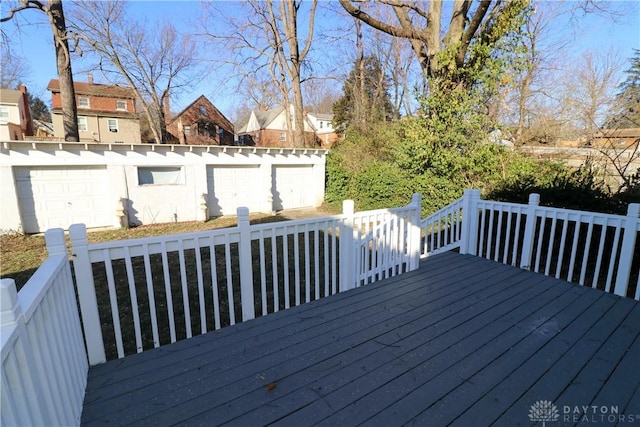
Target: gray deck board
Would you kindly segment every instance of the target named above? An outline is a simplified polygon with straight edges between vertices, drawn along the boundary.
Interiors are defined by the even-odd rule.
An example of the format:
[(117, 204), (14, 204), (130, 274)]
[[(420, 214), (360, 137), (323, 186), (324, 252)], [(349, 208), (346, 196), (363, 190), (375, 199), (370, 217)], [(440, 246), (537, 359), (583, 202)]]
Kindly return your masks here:
[(626, 414), (640, 414), (640, 303), (471, 256), (447, 253), (427, 258), (416, 271), (217, 331), (91, 368), (82, 417), (84, 425), (314, 425), (529, 425), (528, 410), (537, 400), (552, 400), (558, 405), (618, 405)]

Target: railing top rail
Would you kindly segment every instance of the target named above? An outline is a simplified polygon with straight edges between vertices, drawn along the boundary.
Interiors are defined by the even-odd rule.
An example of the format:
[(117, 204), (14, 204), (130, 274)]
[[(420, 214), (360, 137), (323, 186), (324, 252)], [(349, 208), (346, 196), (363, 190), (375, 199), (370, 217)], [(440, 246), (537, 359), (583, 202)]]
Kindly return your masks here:
[(215, 229), (193, 232), (168, 234), (160, 236), (156, 236), (141, 238), (126, 239), (88, 244), (89, 251), (98, 251), (106, 249), (111, 249), (136, 246), (150, 245), (187, 240), (194, 240), (215, 237), (222, 237), (226, 235), (232, 235), (240, 233), (236, 227), (229, 227), (225, 228)]
[[(534, 209), (537, 216), (547, 216), (544, 214), (552, 214), (561, 217), (565, 217), (570, 220), (575, 220), (583, 222), (588, 221), (592, 217), (594, 220), (594, 224), (609, 224), (612, 222), (617, 222), (629, 218), (625, 215), (621, 215), (562, 208), (537, 205)], [(478, 201), (478, 208), (497, 208), (499, 209), (504, 207), (524, 210), (530, 208), (530, 205), (510, 202), (486, 200), (481, 200)], [(637, 219), (639, 228), (640, 226), (640, 219)]]
[(464, 198), (459, 198), (447, 205), (437, 210), (421, 220), (421, 224), (423, 225), (429, 221), (434, 219), (436, 217), (452, 209), (462, 207), (463, 202)]
[(517, 209), (526, 209), (529, 205), (527, 204), (511, 202), (480, 199), (479, 199), (477, 202), (479, 207), (486, 206), (496, 206)]
[(52, 282), (57, 278), (59, 273), (68, 261), (68, 257), (65, 253), (58, 255), (50, 255), (37, 270), (22, 288), (18, 294), (18, 301), (23, 311), (26, 321), (30, 319), (49, 289)]
[(276, 228), (280, 228), (284, 229), (289, 228), (323, 223), (328, 222), (340, 221), (344, 220), (346, 216), (342, 214), (335, 215), (309, 218), (308, 219), (286, 220), (282, 221), (258, 224), (254, 224), (250, 226), (251, 232), (258, 232), (264, 230), (271, 230)]
[(414, 208), (410, 206), (404, 206), (400, 207), (383, 209), (371, 210), (353, 213), (356, 218), (368, 216), (387, 214), (397, 214), (405, 212), (411, 212)]

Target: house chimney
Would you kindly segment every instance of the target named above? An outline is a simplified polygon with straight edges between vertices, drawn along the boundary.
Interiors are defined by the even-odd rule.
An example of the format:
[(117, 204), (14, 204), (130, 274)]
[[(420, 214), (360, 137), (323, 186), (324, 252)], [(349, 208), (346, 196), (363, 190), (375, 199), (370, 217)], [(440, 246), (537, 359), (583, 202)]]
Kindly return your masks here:
[(259, 110), (262, 111), (267, 111), (267, 109), (268, 109), (266, 104), (260, 104), (259, 106)]
[(93, 85), (93, 77), (92, 73), (88, 73), (87, 80), (88, 78), (88, 83), (89, 85)]
[(168, 124), (171, 119), (171, 115), (170, 104), (169, 96), (167, 95), (164, 99), (164, 109), (165, 123)]

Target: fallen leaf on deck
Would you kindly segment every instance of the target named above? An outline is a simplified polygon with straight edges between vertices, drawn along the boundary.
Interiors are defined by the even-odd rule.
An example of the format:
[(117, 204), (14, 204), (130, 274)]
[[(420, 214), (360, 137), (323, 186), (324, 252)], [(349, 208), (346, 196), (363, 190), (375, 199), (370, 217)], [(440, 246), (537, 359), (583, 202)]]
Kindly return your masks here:
[(277, 386), (277, 384), (275, 383), (270, 383), (265, 386), (265, 387), (267, 391), (271, 391), (275, 389)]

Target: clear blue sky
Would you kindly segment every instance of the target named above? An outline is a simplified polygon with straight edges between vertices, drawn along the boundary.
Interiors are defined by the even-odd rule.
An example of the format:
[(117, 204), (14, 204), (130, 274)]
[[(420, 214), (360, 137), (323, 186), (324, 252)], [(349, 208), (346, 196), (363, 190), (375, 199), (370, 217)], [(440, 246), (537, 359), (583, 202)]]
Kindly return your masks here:
[[(14, 51), (28, 61), (30, 73), (25, 80), (31, 92), (46, 101), (50, 100), (46, 87), (49, 80), (57, 77), (51, 32), (48, 24), (38, 11), (23, 11), (17, 21), (20, 25), (18, 29), (15, 22), (2, 23), (2, 30), (9, 35)], [(640, 1), (624, 2), (628, 9), (628, 14), (614, 22), (605, 18), (593, 15), (579, 21), (575, 43), (571, 48), (573, 54), (587, 49), (604, 50), (612, 48), (625, 58), (631, 57), (634, 49), (640, 49)], [(172, 20), (181, 31), (187, 32), (201, 11), (200, 1), (188, 0), (178, 1), (138, 0), (130, 3), (131, 11), (150, 22), (159, 22), (164, 18)], [(203, 93), (227, 115), (233, 112), (238, 102), (233, 93), (220, 92), (215, 78), (205, 79), (190, 91), (183, 94), (177, 99), (173, 100), (172, 110), (179, 111)], [(86, 80), (82, 60), (74, 60), (73, 67), (77, 80)], [(1, 1), (0, 7), (3, 17), (6, 13), (6, 1)], [(235, 2), (229, 1), (229, 10), (233, 11)], [(616, 2), (620, 6), (623, 2)]]

